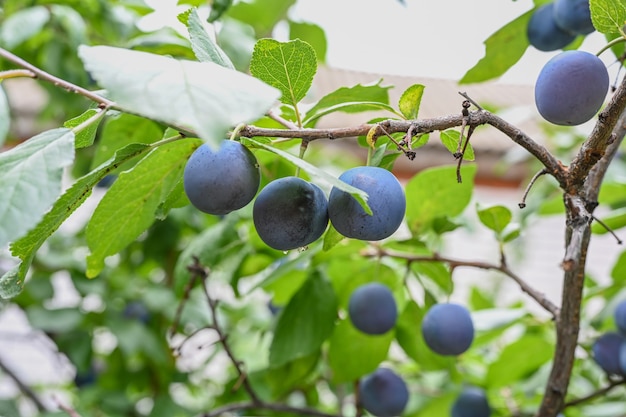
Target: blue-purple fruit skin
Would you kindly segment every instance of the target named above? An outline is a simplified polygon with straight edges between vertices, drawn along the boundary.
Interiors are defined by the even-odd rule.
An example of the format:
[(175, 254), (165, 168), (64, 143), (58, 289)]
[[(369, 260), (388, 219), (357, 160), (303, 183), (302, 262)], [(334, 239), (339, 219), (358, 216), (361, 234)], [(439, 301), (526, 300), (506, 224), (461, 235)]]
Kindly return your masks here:
[(589, 3), (589, 0), (555, 0), (554, 3), (553, 15), (556, 23), (560, 28), (573, 34), (581, 35), (585, 35), (593, 32), (595, 29), (592, 22)]
[(535, 84), (535, 102), (538, 110), (542, 117), (548, 121), (557, 125), (571, 126), (581, 124), (591, 119), (598, 111), (605, 100), (609, 85), (609, 76), (605, 65), (597, 56), (584, 51), (572, 50), (560, 53), (549, 60), (542, 69)]
[(619, 302), (614, 311), (614, 320), (615, 324), (619, 331), (622, 335), (626, 336), (626, 300), (621, 300), (623, 301)]
[(469, 311), (464, 306), (453, 303), (440, 303), (432, 306), (425, 315), (422, 324), (422, 334), (427, 345), (433, 352), (446, 356), (454, 356), (459, 355), (468, 350), (472, 343), (474, 338), (474, 328), (472, 319)]
[(451, 417), (490, 417), (491, 413), (491, 409), (485, 391), (478, 387), (467, 387), (462, 391), (453, 404), (451, 411)]
[(607, 332), (600, 336), (594, 343), (592, 347), (593, 360), (608, 374), (613, 375), (624, 375), (624, 372), (620, 365), (620, 349), (626, 339), (621, 335), (615, 332)]
[(407, 405), (409, 397), (409, 393), (406, 385), (403, 379), (391, 370), (387, 368), (378, 368), (377, 370), (363, 378), (359, 386), (359, 395), (360, 403), (365, 410), (377, 417), (392, 417), (401, 415)]
[(575, 40), (576, 35), (564, 30), (557, 25), (553, 15), (554, 9), (554, 2), (543, 5), (536, 9), (529, 21), (527, 27), (527, 37), (530, 45), (541, 51), (554, 51), (563, 48)]
[(352, 186), (368, 193), (368, 204), (374, 215), (367, 214), (360, 205), (356, 199), (349, 194), (336, 188), (332, 189), (329, 196), (329, 215), (330, 221), (337, 231), (344, 236), (361, 240), (376, 241), (389, 237), (398, 229), (402, 222), (406, 209), (406, 200), (402, 186), (395, 176), (387, 170), (379, 167), (363, 166), (350, 169), (341, 174), (339, 179)]
[(258, 195), (253, 206), (253, 221), (257, 232), (265, 244), (277, 250), (289, 250), (303, 247), (317, 240), (324, 232), (328, 224), (328, 201), (322, 190), (316, 185), (297, 177), (292, 176), (278, 179), (271, 182), (264, 187)]
[(206, 213), (216, 215), (224, 215), (245, 206), (252, 201), (258, 190), (260, 183), (260, 171), (256, 158), (245, 146), (238, 142), (225, 139), (215, 151), (205, 144), (196, 149), (189, 159), (185, 167), (183, 184), (187, 196), (193, 206)]
[(351, 295), (349, 302), (348, 309), (349, 317), (354, 327), (364, 333), (374, 335), (378, 335), (386, 333), (395, 326), (397, 318), (397, 306), (392, 293), (388, 287), (376, 282), (360, 285)]

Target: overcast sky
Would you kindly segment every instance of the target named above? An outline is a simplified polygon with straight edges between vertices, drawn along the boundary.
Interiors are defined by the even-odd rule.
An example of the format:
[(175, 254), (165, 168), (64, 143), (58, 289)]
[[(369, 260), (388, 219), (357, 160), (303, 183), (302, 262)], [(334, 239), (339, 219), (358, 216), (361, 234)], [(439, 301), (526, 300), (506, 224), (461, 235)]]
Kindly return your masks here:
[[(532, 8), (532, 0), (405, 0), (405, 7), (396, 0), (298, 0), (292, 17), (316, 23), (325, 29), (329, 43), (328, 64), (338, 67), (385, 73), (458, 79), (484, 55), (484, 40), (503, 25)], [(529, 48), (518, 64), (501, 78), (499, 82), (533, 84), (541, 67), (555, 52), (546, 53)], [(581, 48), (595, 54), (603, 45), (604, 39), (601, 34), (595, 33), (587, 37)], [(613, 55), (605, 52), (602, 57), (607, 63), (612, 61)]]

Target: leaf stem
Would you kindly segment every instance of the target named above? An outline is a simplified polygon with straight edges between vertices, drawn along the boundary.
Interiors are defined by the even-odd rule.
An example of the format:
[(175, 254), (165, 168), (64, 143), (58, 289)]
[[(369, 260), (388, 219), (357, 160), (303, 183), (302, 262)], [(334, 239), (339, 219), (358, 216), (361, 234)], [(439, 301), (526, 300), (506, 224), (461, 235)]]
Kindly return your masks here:
[(0, 71), (0, 80), (8, 79), (13, 78), (20, 78), (24, 77), (31, 78), (36, 78), (36, 74), (29, 70), (23, 69), (16, 69), (12, 70)]
[(622, 37), (620, 37), (616, 38), (609, 42), (602, 48), (596, 53), (596, 56), (600, 56), (603, 52), (618, 44), (622, 42), (626, 42), (626, 38), (623, 32), (622, 33)]
[(95, 114), (83, 122), (76, 126), (71, 129), (75, 135), (79, 133), (88, 127), (92, 124), (97, 122), (105, 116), (109, 107), (105, 106), (96, 109), (96, 114)]

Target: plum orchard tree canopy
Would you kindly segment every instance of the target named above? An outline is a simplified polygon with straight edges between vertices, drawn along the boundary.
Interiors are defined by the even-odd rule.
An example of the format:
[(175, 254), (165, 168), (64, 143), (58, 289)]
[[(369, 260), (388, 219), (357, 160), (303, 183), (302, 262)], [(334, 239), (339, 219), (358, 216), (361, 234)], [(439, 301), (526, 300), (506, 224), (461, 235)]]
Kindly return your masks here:
[[(551, 132), (571, 138), (568, 146), (552, 151), (462, 92), (456, 113), (421, 120), (420, 103), (429, 86), (411, 85), (394, 104), (382, 83), (344, 86), (312, 103), (304, 103), (326, 48), (322, 29), (284, 17), (294, 1), (214, 2), (208, 20), (219, 22), (216, 42), (193, 3), (177, 17), (189, 33), (187, 38), (169, 32), (141, 33), (122, 16), (148, 13), (143, 8), (118, 4), (110, 11), (101, 3), (25, 5), (15, 0), (4, 4), (5, 19), (0, 32), (1, 82), (20, 77), (36, 78), (52, 94), (50, 110), (64, 109), (59, 126), (22, 141), (10, 136), (9, 102), (0, 88), (0, 139), (10, 138), (0, 158), (0, 245), (10, 249), (9, 267), (0, 271), (0, 296), (4, 305), (19, 306), (35, 329), (45, 332), (72, 367), (60, 384), (68, 397), (54, 400), (46, 386), (33, 390), (0, 354), (0, 369), (17, 382), (21, 394), (45, 415), (60, 410), (71, 415), (268, 415), (359, 416), (365, 413), (422, 416), (458, 415), (471, 401), (481, 413), (495, 416), (624, 415), (624, 367), (606, 369), (605, 350), (593, 343), (612, 330), (620, 348), (623, 337), (616, 333), (612, 310), (624, 298), (626, 255), (618, 257), (607, 285), (586, 274), (585, 261), (591, 235), (625, 227), (625, 182), (608, 168), (624, 169), (619, 150), (626, 131), (626, 80), (617, 81), (588, 138), (579, 138), (563, 126)], [(420, 159), (420, 149), (435, 131), (450, 153), (451, 164), (420, 171), (403, 185), (406, 204), (399, 233), (377, 242), (358, 234), (348, 238), (330, 224), (305, 247), (286, 251), (271, 249), (255, 226), (254, 202), (223, 215), (204, 214), (189, 203), (183, 178), (189, 158), (203, 144), (214, 152), (229, 138), (248, 148), (259, 166), (260, 193), (276, 180), (297, 176), (328, 195), (333, 190), (350, 195), (355, 207), (373, 217), (386, 209), (378, 194), (341, 181), (340, 175), (364, 163), (324, 151), (326, 140), (354, 140), (368, 150), (367, 166), (391, 172), (397, 158)], [(495, 129), (527, 151), (538, 171), (529, 184), (546, 175), (555, 180), (531, 189), (527, 211), (542, 213), (557, 197), (567, 239), (562, 264), (563, 302), (559, 306), (512, 269), (507, 259), (527, 220), (503, 205), (472, 207), (476, 159), (470, 139), (484, 128)], [(472, 288), (463, 308), (463, 346), (446, 346), (459, 339), (428, 326), (425, 341), (421, 323), (433, 307), (447, 305), (464, 268), (482, 269), (514, 282), (525, 296), (547, 313), (541, 317), (519, 303), (504, 305), (488, 290)], [(476, 83), (499, 77), (517, 62), (531, 43), (525, 33), (532, 14), (546, 3), (537, 1), (532, 10), (508, 23), (485, 41), (485, 57), (466, 73), (461, 83)], [(472, 210), (497, 244), (494, 263), (440, 254), (442, 240), (465, 224), (464, 215)], [(348, 309), (354, 290), (372, 282), (386, 287), (393, 296), (383, 334), (368, 334), (356, 328)], [(607, 46), (623, 66), (626, 13), (625, 0), (590, 0), (593, 27), (607, 38)], [(327, 115), (337, 112), (358, 114), (372, 109), (384, 112), (388, 117), (323, 130), (315, 126)], [(95, 201), (84, 227), (68, 231), (61, 228), (84, 203)], [(59, 308), (54, 281), (66, 278), (76, 292), (72, 304)], [(288, 23), (291, 41), (281, 42), (267, 36), (280, 21)], [(0, 401), (0, 414), (19, 415), (16, 397)], [(607, 209), (604, 224), (593, 212), (599, 203)], [(206, 353), (200, 364), (189, 361), (190, 351)], [(389, 383), (399, 388), (388, 394), (381, 386)], [(430, 338), (444, 344), (435, 353)], [(254, 45), (247, 54), (242, 38)], [(581, 35), (567, 48), (579, 48)], [(450, 321), (443, 312), (434, 321)], [(599, 314), (588, 306), (603, 305)], [(115, 342), (103, 347), (103, 337)]]

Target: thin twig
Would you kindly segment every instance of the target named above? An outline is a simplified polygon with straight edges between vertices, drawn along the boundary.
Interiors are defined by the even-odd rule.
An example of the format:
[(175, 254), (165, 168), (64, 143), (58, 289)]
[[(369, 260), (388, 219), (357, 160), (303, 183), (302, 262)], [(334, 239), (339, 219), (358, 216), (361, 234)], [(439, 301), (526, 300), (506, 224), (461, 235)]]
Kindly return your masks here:
[(338, 415), (326, 413), (312, 408), (291, 406), (283, 404), (266, 403), (242, 402), (240, 403), (232, 403), (203, 414), (202, 417), (216, 417), (224, 415), (226, 413), (246, 410), (261, 409), (286, 413), (292, 413), (296, 415), (306, 415), (316, 417), (338, 417)]
[(626, 385), (626, 379), (619, 379), (615, 380), (611, 380), (609, 385), (591, 393), (583, 397), (571, 400), (567, 402), (563, 405), (563, 409), (564, 408), (575, 406), (583, 403), (588, 402), (596, 398), (601, 397), (607, 394), (615, 388), (619, 386)]
[(465, 92), (457, 92), (475, 106), (478, 110), (483, 111), (484, 109), (475, 101)]
[(79, 94), (93, 101), (101, 104), (107, 107), (114, 107), (116, 103), (95, 93), (77, 85), (55, 76), (33, 65), (3, 48), (0, 48), (0, 57), (30, 71), (37, 76), (36, 78), (50, 82), (57, 86), (66, 89), (67, 91)]
[(361, 252), (361, 255), (371, 257), (389, 256), (394, 258), (403, 259), (409, 262), (438, 262), (447, 264), (453, 269), (460, 267), (468, 267), (480, 269), (498, 271), (509, 277), (518, 284), (521, 290), (527, 294), (533, 299), (542, 307), (556, 318), (560, 312), (559, 308), (548, 299), (546, 295), (535, 289), (524, 280), (512, 271), (505, 263), (497, 264), (479, 261), (467, 261), (441, 256), (437, 254), (426, 256), (416, 255), (377, 247), (367, 249)]
[(35, 392), (25, 383), (21, 380), (19, 376), (15, 373), (0, 359), (0, 369), (10, 378), (14, 381), (20, 391), (28, 398), (34, 403), (39, 412), (44, 413), (49, 411), (48, 409)]
[(0, 71), (0, 80), (15, 78), (36, 78), (36, 74), (33, 72), (29, 70), (23, 69), (16, 69), (12, 70)]
[(535, 183), (539, 178), (540, 177), (548, 173), (548, 171), (544, 168), (535, 174), (530, 181), (523, 194), (521, 201), (518, 205), (520, 209), (522, 209), (526, 207), (526, 199), (531, 189)]
[(70, 417), (81, 417), (81, 415), (74, 409), (64, 404), (55, 396), (53, 398), (60, 410), (61, 410), (66, 413)]
[(594, 215), (592, 213), (592, 216), (593, 220), (597, 222), (599, 224), (609, 233), (614, 237), (620, 246), (623, 242), (611, 228), (605, 223)]

